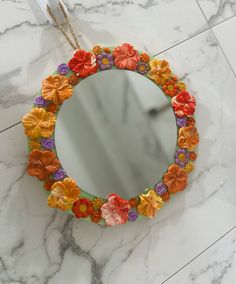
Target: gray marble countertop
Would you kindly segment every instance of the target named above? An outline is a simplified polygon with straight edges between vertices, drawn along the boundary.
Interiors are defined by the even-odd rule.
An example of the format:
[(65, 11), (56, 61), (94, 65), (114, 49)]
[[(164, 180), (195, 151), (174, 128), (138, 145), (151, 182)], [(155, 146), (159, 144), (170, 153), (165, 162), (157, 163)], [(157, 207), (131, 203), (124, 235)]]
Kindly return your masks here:
[(145, 50), (159, 58), (164, 58), (168, 60), (174, 72), (186, 82), (191, 93), (196, 97), (198, 104), (196, 114), (201, 140), (198, 159), (195, 172), (191, 176), (191, 181), (187, 190), (175, 196), (169, 204), (163, 208), (155, 219), (113, 228), (103, 228), (74, 219), (66, 214), (48, 208), (46, 202), (47, 196), (36, 179), (28, 176), (25, 172), (27, 159), (26, 142), (20, 122), (22, 115), (29, 111), (43, 79), (54, 71), (58, 64), (71, 58), (71, 49), (56, 29), (45, 22), (34, 0), (0, 0), (0, 190), (0, 283), (45, 283), (118, 284), (122, 283), (157, 284), (165, 283), (170, 284), (236, 284), (236, 152), (234, 148), (236, 144), (236, 55), (235, 51), (236, 35), (236, 0), (136, 0), (130, 1), (114, 0), (67, 0), (78, 38), (83, 48), (89, 48), (96, 44), (108, 46), (130, 41), (138, 50)]

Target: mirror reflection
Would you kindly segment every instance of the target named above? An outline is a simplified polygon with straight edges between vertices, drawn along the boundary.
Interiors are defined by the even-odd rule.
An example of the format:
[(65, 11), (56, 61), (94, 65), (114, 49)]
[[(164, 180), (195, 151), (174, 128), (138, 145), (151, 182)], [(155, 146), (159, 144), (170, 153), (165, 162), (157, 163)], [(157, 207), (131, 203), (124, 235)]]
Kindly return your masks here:
[(74, 89), (73, 97), (63, 103), (58, 115), (55, 133), (56, 147), (59, 159), (68, 176), (72, 177), (82, 189), (93, 195), (105, 198), (109, 194), (114, 192), (127, 199), (135, 196), (143, 192), (145, 188), (154, 186), (156, 182), (160, 181), (168, 166), (173, 160), (176, 145), (177, 131), (174, 113), (169, 102), (162, 92), (153, 82), (137, 73), (123, 70), (111, 70), (100, 72), (87, 78), (79, 83)]

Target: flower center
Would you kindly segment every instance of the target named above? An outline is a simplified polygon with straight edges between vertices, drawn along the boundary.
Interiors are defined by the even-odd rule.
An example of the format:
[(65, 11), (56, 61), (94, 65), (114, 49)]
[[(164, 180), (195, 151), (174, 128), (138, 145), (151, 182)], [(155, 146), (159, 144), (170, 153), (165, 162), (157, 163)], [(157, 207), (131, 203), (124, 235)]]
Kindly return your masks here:
[(179, 160), (182, 161), (186, 160), (185, 159), (185, 155), (184, 154), (180, 154), (179, 156)]
[(103, 58), (102, 61), (103, 64), (105, 65), (109, 64), (109, 60), (107, 58)]
[(173, 85), (169, 85), (168, 88), (169, 91), (173, 91), (174, 89)]
[(142, 65), (139, 67), (140, 71), (144, 71), (145, 70), (145, 66), (143, 65)]
[(87, 206), (85, 204), (81, 204), (79, 208), (82, 213), (86, 212), (87, 210)]

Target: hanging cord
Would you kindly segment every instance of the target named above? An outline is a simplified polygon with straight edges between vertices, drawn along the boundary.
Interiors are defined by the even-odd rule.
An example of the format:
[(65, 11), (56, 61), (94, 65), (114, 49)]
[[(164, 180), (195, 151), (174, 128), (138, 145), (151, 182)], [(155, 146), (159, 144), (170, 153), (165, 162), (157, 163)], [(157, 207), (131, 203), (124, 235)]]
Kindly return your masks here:
[(60, 24), (59, 23), (54, 15), (51, 10), (49, 6), (50, 5), (47, 5), (47, 9), (48, 13), (51, 17), (57, 27), (65, 37), (67, 41), (74, 50), (80, 49), (80, 46), (78, 42), (69, 19), (68, 16), (65, 11), (63, 6), (59, 0), (59, 6), (64, 17), (66, 21), (66, 23), (69, 29), (71, 35), (74, 41), (74, 44), (71, 39), (67, 34), (62, 25)]

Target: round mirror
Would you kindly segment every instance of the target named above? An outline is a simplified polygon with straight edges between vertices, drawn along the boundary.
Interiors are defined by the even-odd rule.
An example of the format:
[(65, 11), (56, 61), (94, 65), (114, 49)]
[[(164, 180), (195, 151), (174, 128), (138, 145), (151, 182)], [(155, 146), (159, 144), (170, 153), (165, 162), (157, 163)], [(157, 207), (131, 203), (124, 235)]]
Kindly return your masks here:
[(124, 70), (110, 70), (106, 72), (100, 72), (88, 77), (75, 87), (71, 99), (64, 102), (58, 114), (55, 135), (57, 155), (63, 168), (69, 177), (73, 177), (81, 188), (91, 194), (105, 198), (109, 193), (114, 192), (127, 199), (140, 194), (145, 188), (153, 187), (156, 181), (160, 180), (172, 161), (176, 149), (177, 131), (175, 116), (172, 108), (166, 97), (158, 87), (152, 81), (137, 73)]

